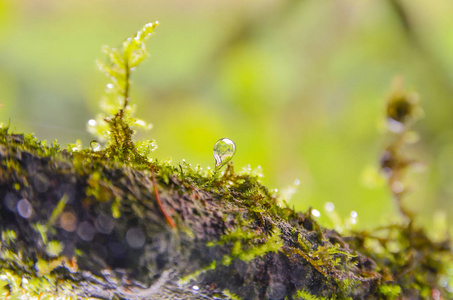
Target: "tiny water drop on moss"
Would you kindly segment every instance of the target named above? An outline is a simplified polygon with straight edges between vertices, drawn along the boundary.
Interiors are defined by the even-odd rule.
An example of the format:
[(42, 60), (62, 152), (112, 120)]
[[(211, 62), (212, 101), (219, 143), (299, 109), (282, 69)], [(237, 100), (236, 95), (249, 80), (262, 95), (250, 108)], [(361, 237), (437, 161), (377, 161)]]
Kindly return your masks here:
[(312, 209), (311, 214), (312, 215), (315, 217), (319, 218), (321, 215), (321, 213), (317, 210), (316, 209)]
[(236, 151), (236, 147), (234, 142), (230, 139), (226, 138), (223, 138), (218, 140), (215, 144), (213, 149), (213, 153), (215, 160), (215, 169), (217, 170), (221, 168), (230, 161), (233, 157)]
[(22, 199), (18, 202), (17, 207), (17, 211), (21, 217), (26, 219), (30, 218), (33, 212), (33, 208), (29, 201), (26, 199)]
[(95, 140), (93, 140), (90, 142), (90, 146), (93, 151), (99, 151), (101, 148), (101, 146), (99, 142)]
[(327, 202), (324, 207), (327, 212), (331, 212), (334, 211), (335, 207), (334, 203), (330, 202)]
[(93, 127), (97, 125), (97, 121), (93, 119), (91, 119), (88, 121), (88, 125), (90, 126), (94, 126)]

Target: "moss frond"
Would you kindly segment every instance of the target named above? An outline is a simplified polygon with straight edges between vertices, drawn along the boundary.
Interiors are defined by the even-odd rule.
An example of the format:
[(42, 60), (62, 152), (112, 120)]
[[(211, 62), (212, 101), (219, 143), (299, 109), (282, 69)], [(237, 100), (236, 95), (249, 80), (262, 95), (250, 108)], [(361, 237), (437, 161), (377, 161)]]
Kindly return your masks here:
[(135, 144), (132, 139), (135, 129), (139, 128), (144, 129), (150, 129), (151, 125), (142, 120), (138, 119), (134, 117), (135, 107), (130, 104), (130, 78), (131, 74), (136, 68), (148, 55), (148, 51), (145, 43), (149, 38), (158, 24), (157, 22), (147, 24), (133, 36), (126, 39), (119, 48), (104, 46), (102, 49), (108, 58), (106, 63), (99, 61), (97, 63), (98, 67), (111, 81), (106, 85), (105, 94), (101, 102), (102, 113), (97, 116), (96, 120), (90, 120), (88, 124), (88, 130), (100, 141), (107, 141), (106, 149), (100, 154), (116, 160), (120, 162), (134, 162), (141, 163), (146, 162), (149, 155), (157, 146), (154, 141), (145, 141)]

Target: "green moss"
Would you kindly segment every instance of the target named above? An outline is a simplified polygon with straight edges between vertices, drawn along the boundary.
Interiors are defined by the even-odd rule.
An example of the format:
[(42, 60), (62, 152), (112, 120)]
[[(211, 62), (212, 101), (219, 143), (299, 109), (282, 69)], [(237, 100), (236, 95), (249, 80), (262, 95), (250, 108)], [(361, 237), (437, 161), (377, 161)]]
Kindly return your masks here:
[(148, 55), (148, 53), (145, 42), (150, 37), (158, 23), (156, 22), (147, 24), (133, 36), (126, 39), (119, 48), (104, 46), (103, 50), (110, 61), (107, 63), (98, 62), (99, 69), (107, 75), (111, 81), (107, 85), (106, 94), (102, 100), (101, 106), (104, 112), (98, 115), (96, 125), (89, 127), (89, 130), (96, 135), (98, 139), (107, 141), (107, 146), (105, 150), (100, 151), (99, 155), (124, 163), (129, 162), (143, 164), (149, 161), (148, 155), (157, 148), (155, 141), (149, 140), (134, 143), (132, 139), (134, 128), (151, 128), (145, 121), (134, 118), (134, 107), (130, 105), (130, 75), (135, 69)]
[[(410, 288), (418, 289), (421, 295), (427, 296), (432, 289), (442, 289), (439, 278), (448, 283), (452, 281), (451, 261), (452, 257), (449, 245), (432, 241), (420, 228), (414, 225), (412, 215), (403, 205), (401, 193), (392, 190), (393, 182), (402, 181), (402, 174), (410, 165), (410, 160), (404, 157), (401, 147), (408, 129), (415, 119), (418, 111), (414, 95), (398, 90), (390, 97), (387, 108), (388, 118), (401, 124), (405, 130), (398, 134), (394, 144), (389, 145), (381, 161), (383, 171), (388, 173), (389, 186), (404, 218), (404, 222), (370, 232), (352, 232), (347, 244), (335, 233), (323, 229), (312, 217), (311, 210), (304, 214), (296, 212), (260, 183), (261, 171), (246, 169), (236, 173), (231, 161), (223, 171), (202, 170), (200, 166), (193, 167), (185, 161), (175, 167), (170, 161), (157, 161), (150, 156), (157, 146), (153, 140), (133, 141), (134, 128), (149, 128), (145, 122), (134, 118), (134, 108), (130, 104), (130, 76), (135, 67), (147, 57), (146, 42), (158, 23), (147, 25), (135, 35), (125, 40), (120, 48), (104, 47), (109, 62), (99, 64), (100, 68), (110, 79), (105, 97), (102, 101), (103, 113), (97, 117), (97, 125), (89, 128), (101, 142), (107, 142), (104, 150), (84, 149), (79, 140), (63, 151), (56, 142), (48, 146), (31, 135), (10, 134), (7, 127), (0, 129), (0, 145), (14, 145), (18, 151), (26, 151), (61, 162), (70, 160), (75, 171), (86, 180), (85, 201), (108, 202), (113, 218), (121, 218), (124, 207), (132, 208), (138, 216), (141, 212), (131, 203), (121, 203), (131, 198), (121, 197), (115, 193), (111, 182), (102, 175), (105, 171), (123, 168), (133, 168), (154, 179), (152, 185), (158, 195), (157, 184), (177, 189), (190, 196), (188, 191), (204, 191), (230, 209), (225, 217), (234, 216), (235, 220), (228, 230), (216, 240), (207, 244), (211, 246), (226, 246), (229, 251), (219, 262), (214, 261), (209, 265), (181, 278), (181, 282), (188, 282), (203, 273), (217, 268), (230, 265), (233, 260), (238, 259), (247, 262), (272, 252), (284, 252), (289, 260), (304, 260), (323, 276), (326, 286), (331, 287), (332, 298), (347, 299), (357, 285), (367, 281), (383, 282), (375, 292), (380, 298), (394, 299)], [(57, 284), (51, 273), (58, 267), (70, 268), (67, 260), (61, 257), (62, 247), (59, 242), (47, 237), (67, 204), (67, 197), (63, 196), (53, 210), (47, 224), (36, 223), (33, 227), (41, 237), (48, 257), (41, 257), (34, 263), (23, 263), (23, 268), (31, 273), (37, 270), (37, 277), (30, 277), (25, 284), (19, 275), (10, 271), (1, 280), (8, 283), (8, 288), (24, 295), (35, 295), (38, 287), (47, 293)], [(2, 261), (23, 262), (22, 253), (12, 251), (17, 236), (13, 230), (4, 230), (0, 247), (0, 257)], [(7, 159), (4, 163), (8, 173), (0, 176), (20, 175), (22, 167), (13, 159)], [(314, 296), (303, 289), (295, 294), (302, 299), (330, 299)], [(359, 268), (364, 256), (376, 263), (376, 267)], [(29, 184), (18, 176), (18, 181), (13, 184), (16, 191)], [(188, 227), (181, 228), (190, 238), (195, 236)], [(47, 281), (38, 276), (46, 275)], [(381, 252), (376, 251), (376, 245), (380, 247)], [(444, 289), (444, 295), (451, 295)]]
[[(242, 226), (238, 226), (234, 230), (229, 232), (220, 238), (218, 244), (222, 245), (223, 244), (228, 243), (232, 245), (231, 252), (230, 254), (223, 257), (222, 262), (225, 265), (229, 265), (232, 261), (232, 260), (237, 258), (243, 261), (248, 262), (269, 252), (277, 252), (282, 248), (283, 242), (280, 237), (280, 231), (276, 228), (269, 237), (264, 237), (261, 235), (255, 234), (248, 229), (244, 230), (243, 231)], [(257, 243), (257, 240), (264, 240), (264, 243)]]
[(65, 195), (63, 195), (63, 196), (59, 201), (55, 208), (54, 208), (52, 212), (48, 223), (47, 226), (50, 227), (50, 226), (55, 224), (57, 220), (58, 217), (60, 216), (64, 209), (67, 203), (68, 199), (69, 198)]
[(332, 298), (321, 297), (315, 296), (308, 292), (304, 290), (301, 290), (297, 291), (295, 296), (295, 300), (332, 300), (336, 299), (336, 297)]
[(33, 224), (32, 226), (39, 234), (44, 244), (47, 244), (48, 239), (47, 237), (47, 233), (49, 229), (50, 228), (46, 225), (39, 223), (35, 223), (37, 224)]
[(26, 277), (16, 274), (9, 270), (4, 270), (0, 276), (0, 297), (7, 299), (42, 299), (40, 300), (49, 299), (60, 299), (71, 300), (80, 299), (74, 294), (74, 290), (70, 282), (66, 281), (59, 281), (54, 276), (50, 275), (43, 277)]
[(61, 253), (63, 250), (63, 246), (61, 242), (54, 240), (47, 243), (46, 247), (46, 251), (49, 256), (54, 257), (58, 257)]
[(182, 284), (187, 284), (191, 282), (189, 281), (195, 280), (202, 274), (210, 270), (212, 270), (216, 268), (216, 262), (214, 261), (206, 267), (200, 269), (192, 273), (182, 277), (179, 279), (179, 283)]
[(5, 230), (7, 231), (2, 231), (1, 236), (2, 243), (3, 242), (10, 244), (10, 243), (15, 241), (17, 237), (17, 235), (15, 231), (11, 230)]
[(223, 290), (222, 293), (226, 296), (230, 298), (232, 300), (239, 300), (243, 299), (241, 298), (227, 290)]
[(384, 284), (379, 287), (379, 292), (388, 299), (395, 299), (400, 295), (402, 291), (400, 286), (398, 285), (397, 285)]

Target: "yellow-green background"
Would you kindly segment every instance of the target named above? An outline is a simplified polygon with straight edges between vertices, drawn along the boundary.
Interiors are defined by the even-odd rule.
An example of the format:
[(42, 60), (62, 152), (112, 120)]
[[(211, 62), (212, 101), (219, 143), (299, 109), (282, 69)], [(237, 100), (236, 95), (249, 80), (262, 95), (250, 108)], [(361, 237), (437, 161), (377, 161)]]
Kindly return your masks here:
[(298, 179), (301, 183), (289, 203), (299, 209), (316, 208), (324, 215), (323, 205), (327, 202), (334, 203), (339, 214), (345, 219), (353, 209), (358, 212), (361, 227), (366, 228), (394, 220), (397, 213), (387, 188), (378, 180), (369, 179), (388, 140), (384, 125), (384, 101), (395, 75), (403, 76), (409, 89), (418, 90), (426, 115), (416, 126), (422, 140), (408, 149), (408, 153), (426, 163), (426, 171), (408, 176), (412, 191), (405, 200), (407, 205), (419, 214), (420, 221), (428, 227), (445, 216), (453, 223), (453, 2), (449, 0), (414, 0), (400, 1), (408, 18), (407, 24), (392, 0), (294, 0), (290, 1), (186, 0), (101, 0), (79, 1), (44, 0), (0, 0), (0, 104), (0, 122), (7, 123), (10, 117), (12, 127), (21, 131), (33, 131), (40, 139), (57, 140), (63, 145), (81, 139), (86, 147), (91, 139), (85, 129), (87, 120), (99, 113), (98, 103), (107, 80), (95, 67), (95, 60), (103, 57), (100, 51), (102, 44), (117, 45), (148, 22), (159, 20), (161, 24), (148, 44), (152, 56), (133, 74), (132, 102), (138, 105), (138, 116), (154, 124), (154, 129), (140, 137), (156, 138), (159, 148), (154, 154), (159, 158), (172, 157), (175, 164), (182, 160), (205, 167), (213, 165), (212, 147), (217, 138), (228, 137), (236, 141), (235, 167), (239, 169), (249, 164), (253, 167), (263, 166), (265, 183), (282, 191)]

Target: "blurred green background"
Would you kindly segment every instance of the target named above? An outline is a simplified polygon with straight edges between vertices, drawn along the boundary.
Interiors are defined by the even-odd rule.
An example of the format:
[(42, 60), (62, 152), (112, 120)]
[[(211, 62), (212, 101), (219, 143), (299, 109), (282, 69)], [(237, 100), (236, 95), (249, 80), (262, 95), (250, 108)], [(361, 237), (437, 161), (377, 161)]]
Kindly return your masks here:
[(380, 154), (389, 141), (384, 124), (385, 99), (395, 75), (403, 76), (409, 89), (416, 89), (420, 95), (426, 117), (415, 125), (422, 139), (407, 149), (409, 155), (427, 163), (423, 173), (410, 173), (407, 179), (412, 189), (405, 201), (425, 226), (432, 228), (438, 220), (447, 219), (453, 225), (453, 36), (453, 1), (408, 0), (404, 1), (383, 0), (215, 1), (100, 0), (80, 1), (40, 0), (0, 0), (0, 104), (0, 122), (7, 123), (10, 117), (12, 127), (20, 131), (33, 132), (41, 139), (57, 140), (64, 145), (80, 138), (87, 148), (92, 137), (86, 132), (86, 122), (99, 112), (98, 103), (107, 80), (96, 68), (95, 59), (104, 58), (100, 50), (103, 44), (114, 46), (149, 22), (159, 20), (161, 24), (148, 44), (152, 56), (133, 74), (132, 101), (138, 105), (138, 117), (154, 124), (154, 129), (140, 136), (156, 139), (159, 147), (154, 156), (164, 159), (171, 157), (175, 164), (184, 159), (193, 165), (199, 163), (202, 167), (213, 166), (212, 146), (217, 139), (227, 136), (236, 142), (235, 168), (240, 169), (250, 164), (252, 168), (263, 167), (265, 184), (278, 189), (287, 199), (296, 178), (301, 182), (288, 204), (304, 210), (311, 206), (321, 211), (321, 219), (328, 224), (323, 208), (326, 202), (332, 202), (341, 218), (347, 218), (352, 210), (358, 212), (359, 228), (369, 228), (396, 219), (397, 211), (383, 180), (376, 173)]

